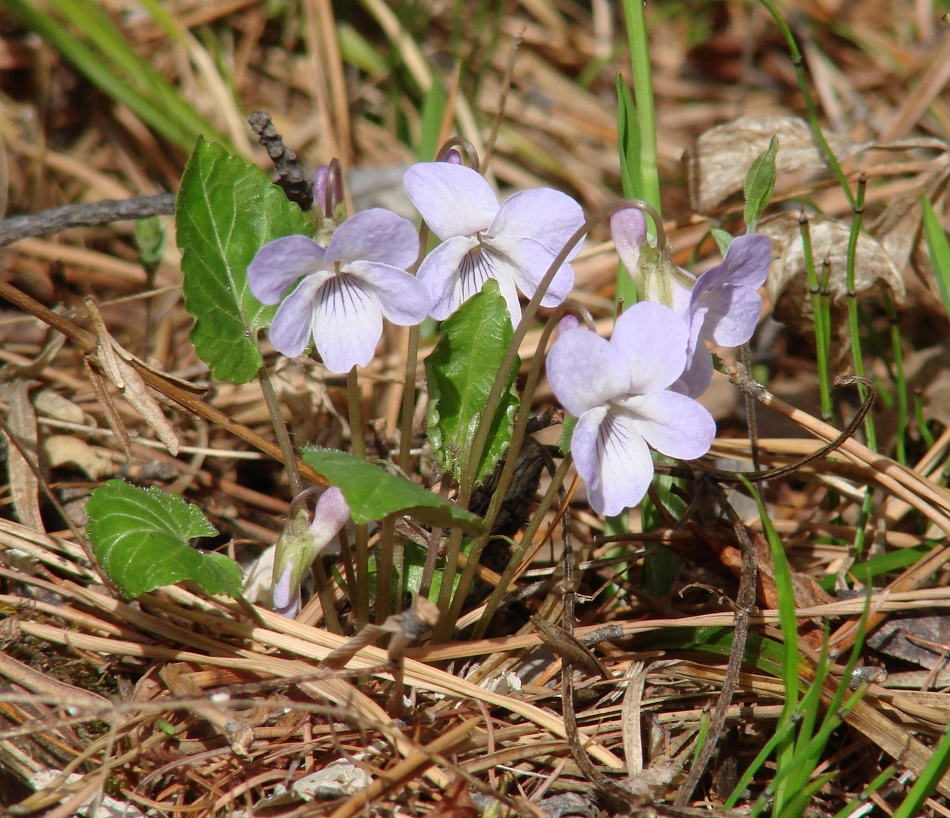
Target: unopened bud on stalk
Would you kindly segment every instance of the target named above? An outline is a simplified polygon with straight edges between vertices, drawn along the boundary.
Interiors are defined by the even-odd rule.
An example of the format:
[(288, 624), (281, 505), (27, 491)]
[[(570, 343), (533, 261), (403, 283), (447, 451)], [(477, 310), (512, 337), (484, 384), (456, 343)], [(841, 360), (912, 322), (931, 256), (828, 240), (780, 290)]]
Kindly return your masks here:
[(319, 496), (311, 522), (306, 508), (300, 508), (293, 515), (278, 540), (274, 563), (272, 595), (274, 610), (284, 616), (294, 618), (299, 611), (301, 602), (300, 585), (314, 560), (339, 532), (351, 515), (340, 488), (331, 485)]

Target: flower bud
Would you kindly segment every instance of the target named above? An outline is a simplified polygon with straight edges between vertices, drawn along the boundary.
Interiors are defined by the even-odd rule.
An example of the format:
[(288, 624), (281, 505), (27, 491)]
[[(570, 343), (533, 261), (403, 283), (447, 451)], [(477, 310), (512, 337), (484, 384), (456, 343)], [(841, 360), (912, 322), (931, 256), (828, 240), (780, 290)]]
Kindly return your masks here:
[(278, 540), (274, 562), (272, 597), (275, 611), (290, 618), (295, 617), (301, 606), (300, 586), (313, 561), (338, 533), (350, 516), (350, 510), (339, 488), (330, 485), (318, 498), (312, 522), (308, 518), (308, 511), (301, 507), (288, 523)]

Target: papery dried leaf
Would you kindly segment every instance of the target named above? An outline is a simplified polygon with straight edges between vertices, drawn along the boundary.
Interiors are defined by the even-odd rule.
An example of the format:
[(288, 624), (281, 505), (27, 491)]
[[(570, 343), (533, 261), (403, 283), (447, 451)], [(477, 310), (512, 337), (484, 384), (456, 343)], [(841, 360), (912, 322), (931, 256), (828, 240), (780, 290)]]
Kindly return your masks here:
[(946, 190), (950, 175), (950, 156), (944, 156), (940, 170), (923, 179), (920, 187), (916, 186), (888, 202), (885, 209), (869, 228), (869, 232), (882, 244), (899, 270), (903, 270), (909, 262), (912, 253), (920, 241), (920, 231), (922, 218), (921, 203), (921, 195), (925, 195), (932, 202), (939, 200), (941, 193)]
[[(7, 466), (10, 492), (16, 514), (22, 524), (38, 531), (45, 532), (39, 504), (39, 481), (34, 469), (37, 465), (38, 429), (35, 412), (29, 396), (29, 381), (14, 379), (0, 384), (0, 395), (8, 404), (6, 423), (9, 434), (7, 438)], [(27, 461), (21, 449), (34, 460), (32, 465)], [(8, 438), (13, 434), (18, 445)]]
[[(814, 320), (798, 214), (783, 213), (761, 220), (757, 231), (772, 238), (773, 263), (766, 284), (766, 294), (774, 306), (774, 317), (805, 338), (814, 338)], [(829, 290), (831, 301), (831, 327), (833, 334), (831, 359), (836, 359), (848, 337), (848, 325), (845, 319), (847, 291), (847, 249), (851, 229), (845, 223), (819, 215), (810, 215), (809, 230), (816, 275), (821, 276), (824, 262), (830, 264)], [(879, 297), (884, 291), (897, 304), (903, 303), (906, 291), (904, 281), (884, 247), (871, 236), (862, 233), (857, 242), (854, 286), (858, 298)]]
[(87, 297), (86, 305), (99, 341), (95, 352), (106, 376), (122, 392), (123, 396), (155, 433), (172, 455), (177, 455), (180, 443), (174, 429), (165, 417), (158, 403), (152, 396), (138, 372), (131, 364), (133, 357), (116, 342), (109, 333), (94, 302)]
[(34, 394), (33, 405), (40, 416), (78, 425), (83, 425), (86, 421), (85, 414), (80, 406), (66, 397), (50, 389), (40, 389)]
[(68, 435), (51, 435), (43, 442), (43, 447), (50, 469), (65, 465), (70, 465), (78, 469), (94, 480), (99, 480), (115, 473), (115, 467), (111, 460), (100, 456), (90, 445), (76, 437)]
[(138, 372), (128, 363), (118, 357), (117, 365), (121, 379), (126, 385), (122, 390), (123, 397), (132, 405), (172, 455), (177, 455), (179, 448), (179, 441), (173, 427), (165, 417), (158, 403), (152, 396)]
[[(766, 292), (772, 303), (777, 305), (788, 294), (808, 296), (808, 287), (804, 253), (798, 214), (783, 213), (762, 220), (759, 232), (772, 238), (773, 256), (779, 257), (773, 262), (766, 285)], [(813, 258), (817, 271), (827, 261), (830, 265), (829, 291), (833, 302), (842, 302), (847, 296), (846, 277), (847, 249), (851, 228), (843, 222), (819, 215), (810, 215), (808, 219)], [(858, 296), (878, 295), (884, 287), (895, 301), (902, 302), (905, 294), (904, 282), (891, 257), (877, 239), (862, 233), (857, 242), (854, 286)]]
[[(822, 170), (828, 168), (815, 143), (808, 123), (798, 117), (771, 115), (760, 117), (742, 117), (732, 122), (714, 127), (700, 135), (695, 144), (684, 153), (683, 161), (687, 175), (691, 206), (700, 214), (711, 211), (731, 197), (743, 191), (747, 172), (758, 156), (768, 149), (771, 138), (777, 136), (779, 144), (775, 160), (778, 179), (784, 174), (806, 170)], [(856, 152), (861, 146), (833, 134), (825, 133), (831, 149), (839, 160)]]

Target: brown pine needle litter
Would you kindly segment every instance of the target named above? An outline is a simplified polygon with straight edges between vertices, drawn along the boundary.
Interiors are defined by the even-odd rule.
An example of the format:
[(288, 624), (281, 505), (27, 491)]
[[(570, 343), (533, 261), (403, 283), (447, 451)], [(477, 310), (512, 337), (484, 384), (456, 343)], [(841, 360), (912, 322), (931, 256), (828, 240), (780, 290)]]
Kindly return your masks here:
[[(328, 561), (328, 584), (293, 621), (256, 605), (173, 585), (124, 601), (87, 554), (83, 505), (91, 490), (115, 477), (181, 494), (209, 517), (222, 536), (209, 546), (249, 563), (279, 537), (292, 498), (259, 386), (216, 383), (189, 343), (171, 206), (193, 138), (177, 140), (90, 81), (67, 52), (29, 30), (4, 1), (0, 13), (0, 434), (5, 481), (0, 493), (0, 809), (4, 815), (252, 816), (737, 815), (769, 800), (778, 761), (761, 764), (734, 807), (726, 801), (784, 717), (779, 602), (783, 582), (760, 515), (734, 481), (723, 484), (738, 518), (725, 523), (709, 494), (687, 523), (663, 518), (646, 533), (612, 538), (578, 492), (552, 500), (514, 573), (486, 563), (461, 621), (477, 628), (493, 586), (512, 579), (487, 634), (458, 631), (448, 641), (412, 640), (397, 619), (355, 638), (353, 612)], [(787, 0), (780, 10), (795, 32), (821, 124), (853, 190), (864, 173), (868, 252), (854, 293), (846, 292), (842, 267), (853, 210), (815, 145), (785, 41), (761, 5), (681, 2), (648, 5), (665, 229), (679, 263), (699, 271), (720, 258), (709, 229), (741, 233), (741, 187), (759, 135), (778, 132), (783, 148), (772, 208), (762, 226), (776, 244), (797, 234), (802, 205), (815, 208), (814, 242), (830, 266), (832, 374), (851, 374), (846, 300), (855, 298), (874, 346), (866, 374), (876, 385), (877, 451), (858, 433), (842, 436), (863, 400), (853, 386), (837, 392), (833, 421), (821, 416), (808, 288), (781, 260), (773, 265), (750, 378), (726, 352), (722, 369), (757, 400), (754, 442), (742, 392), (721, 373), (703, 400), (720, 426), (704, 469), (790, 469), (757, 486), (791, 568), (798, 637), (800, 697), (815, 683), (815, 711), (824, 714), (841, 685), (860, 692), (816, 758), (806, 815), (894, 814), (921, 775), (933, 783), (917, 815), (950, 815), (950, 774), (927, 767), (950, 719), (950, 587), (948, 319), (921, 227), (924, 196), (945, 229), (950, 178), (947, 7), (937, 2), (857, 3)], [(489, 162), (483, 172), (501, 192), (546, 185), (570, 193), (591, 213), (620, 197), (615, 76), (631, 77), (620, 5), (604, 2), (272, 3), (255, 0), (168, 0), (155, 17), (130, 0), (96, 2), (126, 42), (237, 153), (272, 169), (245, 118), (263, 109), (308, 170), (338, 157), (347, 171), (351, 209), (406, 206), (400, 180), (428, 128), (468, 139)], [(281, 406), (299, 442), (348, 449), (345, 384), (310, 359), (282, 363), (273, 376)], [(407, 365), (401, 328), (390, 328), (360, 382), (378, 453), (394, 452)], [(616, 262), (608, 229), (595, 227), (577, 260), (576, 298), (605, 335), (613, 324)], [(133, 221), (155, 213), (168, 236), (154, 268), (141, 264)], [(677, 562), (662, 593), (644, 569), (644, 556), (663, 550)], [(757, 560), (754, 604), (740, 611), (743, 558)], [(542, 353), (540, 325), (521, 344), (522, 375)], [(577, 556), (580, 585), (565, 590), (561, 565), (566, 542)], [(742, 666), (726, 664), (738, 622), (750, 639)], [(683, 790), (706, 738), (714, 742), (703, 776)], [(544, 380), (533, 398), (538, 413), (554, 405)], [(441, 111), (423, 111), (432, 87), (444, 89)], [(399, 535), (429, 543), (431, 532), (408, 525)], [(901, 427), (895, 383), (901, 378), (908, 403)], [(305, 482), (326, 482), (300, 461)], [(861, 660), (846, 678), (855, 644)]]

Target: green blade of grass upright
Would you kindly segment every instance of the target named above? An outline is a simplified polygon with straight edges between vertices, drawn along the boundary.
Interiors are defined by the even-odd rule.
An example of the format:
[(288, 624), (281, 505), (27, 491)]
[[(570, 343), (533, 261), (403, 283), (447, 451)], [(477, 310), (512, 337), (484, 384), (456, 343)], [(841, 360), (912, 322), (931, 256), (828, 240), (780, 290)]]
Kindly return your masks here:
[(949, 317), (950, 315), (950, 242), (938, 219), (931, 203), (925, 195), (921, 197), (923, 229), (940, 296)]
[(630, 54), (636, 111), (636, 120), (639, 136), (637, 143), (639, 154), (634, 160), (638, 163), (638, 173), (641, 187), (635, 195), (655, 208), (661, 214), (660, 191), (658, 172), (656, 123), (652, 79), (652, 68), (650, 60), (643, 2), (636, 0), (623, 0), (624, 17)]
[(948, 726), (934, 750), (932, 755), (924, 769), (911, 788), (906, 798), (893, 814), (892, 818), (912, 818), (922, 814), (920, 810), (925, 800), (935, 792), (938, 783), (950, 767), (950, 726)]
[(444, 85), (437, 73), (433, 78), (433, 82), (423, 102), (421, 121), (421, 129), (416, 157), (418, 161), (425, 162), (431, 161), (435, 158), (440, 146), (440, 140), (445, 109), (448, 100)]
[[(779, 719), (780, 725), (790, 722), (798, 704), (799, 694), (799, 677), (798, 624), (795, 612), (795, 598), (790, 569), (783, 546), (775, 530), (763, 501), (750, 482), (742, 479), (744, 485), (756, 502), (774, 565), (774, 580), (778, 599), (779, 621), (784, 640), (782, 675), (785, 692), (785, 703)], [(785, 740), (780, 742), (776, 749), (776, 765), (779, 770), (790, 765), (795, 753), (794, 742), (790, 734)], [(789, 796), (789, 790), (780, 786), (776, 789), (774, 814), (780, 815), (782, 806)]]
[[(640, 193), (644, 188), (639, 168), (640, 136), (634, 101), (628, 86), (619, 74), (617, 80), (618, 114), (618, 140), (622, 187), (625, 198), (640, 198)], [(640, 299), (633, 278), (636, 271), (625, 269), (622, 262), (618, 262), (616, 282), (615, 304), (622, 300), (629, 307)]]

